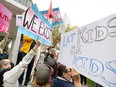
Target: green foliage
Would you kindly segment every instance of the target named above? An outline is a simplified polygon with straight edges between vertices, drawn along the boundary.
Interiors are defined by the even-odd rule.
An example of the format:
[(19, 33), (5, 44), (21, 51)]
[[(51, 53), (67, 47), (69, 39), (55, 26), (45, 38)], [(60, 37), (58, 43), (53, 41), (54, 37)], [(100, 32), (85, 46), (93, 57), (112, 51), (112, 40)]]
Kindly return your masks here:
[[(57, 47), (57, 43), (59, 43), (61, 39), (61, 35), (59, 31), (59, 29), (60, 25), (56, 26), (52, 32), (52, 37), (53, 43), (52, 41), (53, 47)], [(68, 32), (78, 27), (76, 26), (74, 26), (68, 25), (66, 31), (64, 32)]]
[(77, 28), (77, 26), (74, 26), (68, 25), (66, 31), (64, 32), (68, 32)]
[(91, 80), (87, 78), (87, 83), (88, 87), (94, 87), (94, 81)]
[(61, 26), (56, 26), (52, 32), (52, 41), (53, 39), (52, 43), (54, 48), (59, 41), (60, 41), (60, 37), (61, 35), (59, 31), (59, 27)]

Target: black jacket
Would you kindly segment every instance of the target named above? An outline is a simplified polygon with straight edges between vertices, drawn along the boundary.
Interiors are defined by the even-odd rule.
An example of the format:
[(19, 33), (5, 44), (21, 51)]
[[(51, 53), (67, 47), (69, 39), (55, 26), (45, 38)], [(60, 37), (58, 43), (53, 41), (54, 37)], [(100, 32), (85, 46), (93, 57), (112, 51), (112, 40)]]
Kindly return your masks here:
[(2, 69), (4, 70), (0, 70), (0, 87), (4, 87), (2, 86), (3, 84), (3, 77), (4, 73), (10, 70), (11, 69)]

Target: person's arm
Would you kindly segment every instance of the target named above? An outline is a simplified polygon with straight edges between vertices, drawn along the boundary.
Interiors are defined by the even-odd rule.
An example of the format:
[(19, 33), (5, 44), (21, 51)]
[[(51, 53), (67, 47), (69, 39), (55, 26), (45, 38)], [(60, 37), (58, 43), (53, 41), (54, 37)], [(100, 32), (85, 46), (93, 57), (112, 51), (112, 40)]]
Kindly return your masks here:
[(9, 33), (6, 33), (5, 37), (4, 38), (0, 43), (0, 46), (2, 50), (3, 50), (6, 44), (8, 39)]
[(40, 45), (41, 44), (38, 40), (36, 43), (36, 44), (32, 50), (28, 53), (27, 54), (20, 63), (9, 71), (5, 73), (4, 74), (4, 82), (11, 83), (11, 84), (15, 83), (23, 72), (27, 67), (28, 63), (29, 64), (36, 53), (36, 51)]
[(74, 81), (74, 83), (75, 87), (82, 87), (80, 82), (80, 78), (78, 73), (73, 67), (72, 72), (72, 78)]

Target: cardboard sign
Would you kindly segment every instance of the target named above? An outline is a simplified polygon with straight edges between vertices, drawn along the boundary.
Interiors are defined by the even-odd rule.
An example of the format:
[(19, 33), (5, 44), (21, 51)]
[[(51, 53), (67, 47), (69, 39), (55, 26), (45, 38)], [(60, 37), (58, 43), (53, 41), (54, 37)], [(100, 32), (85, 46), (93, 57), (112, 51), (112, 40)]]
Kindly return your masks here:
[[(52, 20), (52, 23), (53, 27), (57, 25), (62, 23), (63, 22), (60, 12), (59, 8), (54, 8), (53, 11), (53, 16), (54, 16)], [(49, 10), (44, 10), (46, 11), (40, 11), (40, 12), (47, 20), (48, 11)]]
[(42, 43), (47, 45), (51, 45), (51, 40), (52, 30), (52, 26), (42, 15), (38, 10), (37, 6), (35, 5), (37, 4), (33, 5), (31, 6), (33, 7), (28, 8), (25, 13), (23, 19), (23, 20), (18, 28), (18, 32), (19, 32), (28, 36), (36, 40), (39, 38), (42, 38)]
[(95, 22), (85, 26), (79, 28), (68, 33), (63, 34), (61, 38), (61, 42), (59, 58), (58, 61), (70, 67), (74, 67), (80, 73), (94, 81), (100, 84), (105, 87), (116, 87), (116, 52), (115, 54), (116, 48), (116, 14), (110, 16)]
[(8, 32), (8, 31), (10, 24), (12, 16), (12, 13), (4, 6), (0, 3), (0, 32)]

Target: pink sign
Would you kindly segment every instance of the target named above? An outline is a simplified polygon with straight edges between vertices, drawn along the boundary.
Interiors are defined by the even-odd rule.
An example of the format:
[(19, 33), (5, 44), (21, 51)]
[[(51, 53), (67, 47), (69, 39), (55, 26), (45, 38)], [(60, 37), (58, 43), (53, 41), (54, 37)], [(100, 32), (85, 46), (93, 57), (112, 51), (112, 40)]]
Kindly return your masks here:
[(10, 24), (12, 16), (12, 13), (4, 6), (0, 3), (0, 32), (8, 32), (8, 31)]

